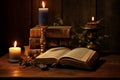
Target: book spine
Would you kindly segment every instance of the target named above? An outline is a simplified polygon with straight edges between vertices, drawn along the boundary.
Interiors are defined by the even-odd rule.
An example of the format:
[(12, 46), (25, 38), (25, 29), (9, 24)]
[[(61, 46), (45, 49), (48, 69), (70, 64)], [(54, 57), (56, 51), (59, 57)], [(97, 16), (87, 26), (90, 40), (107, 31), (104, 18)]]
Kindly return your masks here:
[(29, 38), (29, 43), (30, 49), (40, 49), (41, 48), (40, 45), (40, 38)]
[(41, 36), (41, 30), (39, 29), (30, 29), (30, 38), (40, 38)]
[(30, 38), (40, 38), (41, 36), (41, 32), (42, 28), (44, 30), (46, 30), (47, 26), (43, 26), (37, 25), (36, 26), (30, 29)]

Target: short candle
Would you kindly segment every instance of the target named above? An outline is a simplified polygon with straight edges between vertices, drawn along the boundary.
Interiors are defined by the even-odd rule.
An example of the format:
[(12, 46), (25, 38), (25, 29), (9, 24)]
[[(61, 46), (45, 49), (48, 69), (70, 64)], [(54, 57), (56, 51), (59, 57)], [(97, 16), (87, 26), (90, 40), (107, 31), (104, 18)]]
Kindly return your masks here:
[(16, 47), (17, 45), (17, 41), (14, 42), (14, 47), (10, 47), (9, 50), (9, 62), (19, 62), (21, 54), (21, 48), (20, 47)]

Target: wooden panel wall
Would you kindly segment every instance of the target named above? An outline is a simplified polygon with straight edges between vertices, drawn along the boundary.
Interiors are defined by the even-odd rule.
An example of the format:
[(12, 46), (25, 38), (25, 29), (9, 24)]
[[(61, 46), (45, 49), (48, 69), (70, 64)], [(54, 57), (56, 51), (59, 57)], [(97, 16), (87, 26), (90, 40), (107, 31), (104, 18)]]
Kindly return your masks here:
[(119, 22), (120, 18), (120, 4), (119, 6), (120, 1), (118, 0), (108, 0), (110, 1), (104, 0), (97, 0), (97, 17), (98, 19), (103, 18), (102, 23), (104, 27), (103, 32), (104, 33), (108, 34), (110, 37), (107, 41), (106, 44), (107, 42), (106, 48), (110, 49), (108, 50), (118, 51), (119, 53), (120, 47), (119, 45), (120, 37), (118, 37), (120, 33), (120, 20)]
[(95, 16), (96, 17), (95, 1), (96, 0), (63, 0), (63, 19), (66, 25), (76, 25), (77, 24), (82, 25), (86, 23), (87, 21), (91, 19), (91, 16)]
[[(95, 19), (98, 20), (102, 18), (103, 18), (103, 21), (101, 22), (104, 27), (102, 30), (102, 34), (107, 34), (111, 37), (105, 43), (105, 48), (109, 48), (111, 50), (119, 50), (120, 48), (118, 44), (120, 40), (119, 36), (118, 38), (119, 30), (120, 29), (119, 26), (120, 26), (119, 21), (120, 18), (119, 13), (120, 13), (119, 6), (120, 8), (119, 3), (120, 1), (118, 0), (108, 0), (110, 1), (104, 0), (45, 0), (48, 8), (49, 8), (49, 25), (52, 25), (54, 18), (56, 15), (60, 15), (63, 20), (65, 25), (71, 25), (75, 28), (85, 24), (85, 23), (91, 19), (91, 16), (95, 16)], [(38, 22), (38, 10), (37, 12), (38, 7), (42, 7), (40, 6), (40, 2), (43, 0), (33, 0), (33, 9), (32, 7), (33, 13), (32, 17), (33, 23), (31, 24), (36, 25)]]
[[(61, 9), (62, 11), (61, 6), (62, 8), (61, 4), (62, 0), (44, 0), (45, 2), (46, 3), (46, 7), (49, 8), (49, 12), (48, 17), (49, 15), (49, 19), (48, 22), (49, 20), (49, 25), (52, 25), (54, 19), (56, 15), (62, 16), (61, 15)], [(43, 0), (33, 0), (32, 1), (33, 5), (32, 3), (32, 19), (33, 17), (32, 25), (33, 23), (32, 27), (33, 27), (38, 24), (38, 8), (42, 7), (41, 4), (41, 3)]]
[[(119, 45), (118, 44), (120, 40), (120, 39), (118, 36), (120, 28), (119, 20), (120, 20), (119, 0), (108, 0), (110, 1), (104, 0), (45, 0), (46, 4), (46, 8), (47, 6), (49, 9), (49, 25), (53, 25), (52, 24), (54, 20), (55, 16), (59, 15), (63, 20), (65, 25), (71, 25), (75, 28), (85, 24), (85, 23), (91, 19), (91, 16), (94, 16), (98, 19), (103, 18), (102, 24), (106, 27), (103, 29), (103, 33), (106, 32), (104, 33), (110, 34), (111, 38), (108, 41), (109, 46), (108, 44), (109, 49), (118, 50), (120, 49)], [(38, 8), (41, 7), (41, 1), (43, 0), (0, 0), (0, 11), (1, 9), (0, 18), (1, 18), (0, 20), (2, 29), (0, 32), (1, 41), (0, 42), (0, 50), (2, 50), (2, 46), (7, 47), (12, 46), (14, 40), (18, 40), (20, 46), (27, 45), (28, 45), (29, 35), (29, 29), (33, 27), (38, 24)]]
[(29, 33), (29, 29), (31, 25), (31, 0), (1, 0), (0, 2), (1, 6), (0, 4), (1, 11), (2, 10), (0, 14), (1, 14), (0, 16), (1, 24), (0, 39), (1, 37), (0, 42), (0, 53), (2, 53), (3, 49), (6, 51), (8, 51), (8, 49), (11, 45), (12, 47), (15, 40), (19, 41), (18, 42), (18, 46), (20, 46), (28, 44)]
[[(44, 0), (45, 1), (47, 6), (49, 9), (49, 25), (52, 25), (53, 22), (55, 17), (59, 15), (63, 20), (64, 21), (64, 25), (72, 25), (77, 23), (78, 24), (82, 24), (89, 20), (90, 18), (91, 20), (91, 16), (95, 16), (96, 18), (96, 0)], [(33, 16), (32, 14), (33, 18), (33, 25), (39, 24), (38, 23), (38, 8), (41, 7), (41, 2), (42, 0), (34, 0), (32, 1), (33, 3), (32, 8), (33, 12), (32, 10), (33, 14), (32, 12)]]

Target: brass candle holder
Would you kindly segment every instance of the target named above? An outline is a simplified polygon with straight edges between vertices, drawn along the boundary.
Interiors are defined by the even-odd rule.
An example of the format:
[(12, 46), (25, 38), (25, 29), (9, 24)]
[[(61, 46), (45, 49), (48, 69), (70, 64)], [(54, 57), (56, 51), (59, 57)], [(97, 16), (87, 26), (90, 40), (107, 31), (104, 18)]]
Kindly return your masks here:
[(46, 45), (46, 41), (45, 36), (46, 27), (41, 27), (41, 34), (40, 41), (41, 53), (45, 52)]
[(101, 21), (96, 21), (92, 20), (94, 21), (88, 22), (83, 26), (81, 27), (85, 32), (86, 30), (86, 36), (85, 37), (87, 41), (86, 45), (84, 46), (91, 49), (98, 50), (100, 48), (98, 44), (97, 45), (97, 40), (99, 36), (98, 34), (98, 30), (99, 30), (103, 27), (99, 24), (100, 22)]

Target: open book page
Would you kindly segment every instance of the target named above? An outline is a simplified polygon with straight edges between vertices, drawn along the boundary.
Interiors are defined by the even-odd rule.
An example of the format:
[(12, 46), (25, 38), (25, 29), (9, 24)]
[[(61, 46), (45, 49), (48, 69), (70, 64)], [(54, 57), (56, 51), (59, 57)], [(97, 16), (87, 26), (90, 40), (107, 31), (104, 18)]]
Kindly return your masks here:
[(60, 60), (60, 64), (63, 66), (70, 66), (78, 68), (91, 69), (93, 68), (86, 63), (82, 61), (74, 60), (76, 59), (67, 58), (63, 58)]
[(93, 54), (93, 50), (85, 48), (76, 48), (72, 50), (66, 54), (60, 57), (62, 58), (66, 58), (64, 57), (68, 58), (72, 58), (77, 60), (80, 61), (86, 62), (89, 58), (89, 56), (90, 58), (92, 54), (93, 56), (92, 52)]
[(70, 51), (72, 51), (68, 48), (64, 47), (55, 47), (57, 48), (52, 48), (48, 50), (44, 53), (39, 55), (39, 56), (36, 57), (36, 61), (38, 61), (42, 63), (50, 63), (50, 64), (58, 60), (60, 56), (64, 55), (65, 54)]

